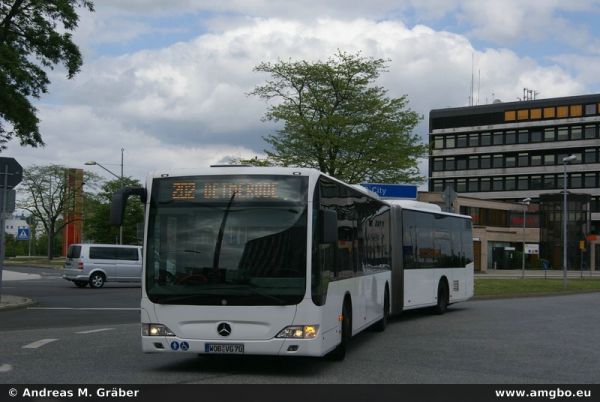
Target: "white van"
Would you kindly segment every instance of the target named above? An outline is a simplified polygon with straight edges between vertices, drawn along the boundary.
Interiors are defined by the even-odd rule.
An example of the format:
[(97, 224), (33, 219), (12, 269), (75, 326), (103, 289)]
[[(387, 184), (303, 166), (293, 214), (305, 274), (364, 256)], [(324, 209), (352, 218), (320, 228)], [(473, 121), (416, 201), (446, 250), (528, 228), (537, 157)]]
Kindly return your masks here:
[(142, 268), (142, 246), (99, 244), (73, 244), (69, 246), (64, 267), (63, 278), (72, 282), (77, 286), (83, 288), (89, 283), (91, 288), (101, 288), (105, 282), (141, 282)]

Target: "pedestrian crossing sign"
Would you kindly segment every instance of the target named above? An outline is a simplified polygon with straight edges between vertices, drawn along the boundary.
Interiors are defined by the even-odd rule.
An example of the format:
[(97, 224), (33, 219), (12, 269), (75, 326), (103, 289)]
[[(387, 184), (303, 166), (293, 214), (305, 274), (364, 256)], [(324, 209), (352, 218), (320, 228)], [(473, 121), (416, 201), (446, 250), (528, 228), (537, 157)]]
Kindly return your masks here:
[(18, 228), (17, 236), (17, 240), (29, 240), (29, 228)]

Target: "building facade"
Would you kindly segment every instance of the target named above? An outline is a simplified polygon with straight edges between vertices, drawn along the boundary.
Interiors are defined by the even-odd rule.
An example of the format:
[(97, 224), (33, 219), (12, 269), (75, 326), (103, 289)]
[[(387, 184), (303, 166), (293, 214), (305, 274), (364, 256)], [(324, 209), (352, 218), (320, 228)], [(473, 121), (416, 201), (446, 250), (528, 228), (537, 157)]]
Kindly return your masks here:
[[(592, 255), (599, 256), (597, 241), (594, 236), (600, 229), (600, 94), (525, 101), (456, 108), (431, 110), (429, 122), (430, 129), (429, 192), (443, 192), (448, 186), (462, 196), (493, 200), (517, 202), (530, 197), (534, 205), (539, 205), (540, 195), (562, 194), (564, 172), (566, 171), (570, 215), (581, 215), (581, 195), (586, 195), (588, 202), (583, 207), (587, 215), (586, 234), (574, 225), (569, 225), (568, 239), (584, 239), (584, 245), (578, 242), (569, 246), (569, 268), (586, 263)], [(543, 257), (557, 261), (555, 247), (550, 251), (540, 250)], [(554, 211), (552, 216), (540, 216), (541, 222), (550, 222), (563, 212)], [(557, 238), (547, 239), (548, 232), (544, 232), (544, 242), (558, 242)], [(567, 164), (563, 162), (563, 158), (574, 154), (574, 160)], [(589, 248), (596, 248), (592, 254)]]

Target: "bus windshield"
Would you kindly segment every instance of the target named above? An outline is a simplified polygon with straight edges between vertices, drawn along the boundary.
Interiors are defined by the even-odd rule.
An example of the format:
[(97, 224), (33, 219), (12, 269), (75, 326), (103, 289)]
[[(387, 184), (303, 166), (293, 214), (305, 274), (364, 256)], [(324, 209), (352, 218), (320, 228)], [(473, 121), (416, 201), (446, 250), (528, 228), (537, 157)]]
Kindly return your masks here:
[(298, 304), (304, 297), (306, 281), (307, 197), (308, 178), (297, 176), (194, 176), (196, 177), (160, 178), (153, 181), (149, 213), (145, 281), (146, 292), (151, 302), (163, 304), (213, 305), (283, 305)]

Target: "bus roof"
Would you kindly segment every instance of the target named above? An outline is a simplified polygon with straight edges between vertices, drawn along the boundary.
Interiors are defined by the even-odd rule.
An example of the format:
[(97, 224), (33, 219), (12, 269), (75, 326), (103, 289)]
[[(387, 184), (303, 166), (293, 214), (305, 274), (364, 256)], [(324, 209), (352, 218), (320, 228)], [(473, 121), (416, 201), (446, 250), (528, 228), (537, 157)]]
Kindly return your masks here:
[(452, 216), (468, 219), (472, 219), (469, 215), (464, 215), (447, 212), (442, 211), (441, 207), (439, 205), (430, 203), (422, 202), (414, 200), (383, 200), (387, 203), (393, 206), (398, 206), (403, 209), (407, 209), (416, 211), (427, 212)]

